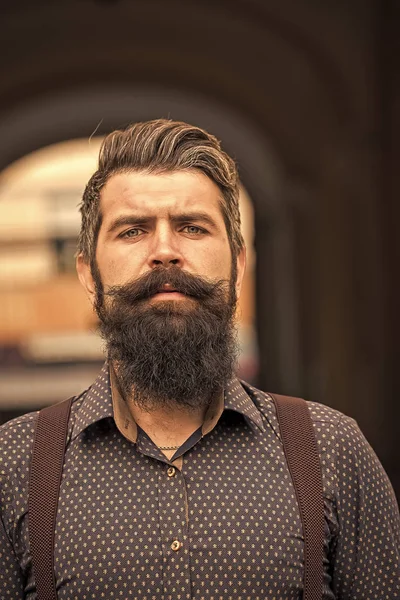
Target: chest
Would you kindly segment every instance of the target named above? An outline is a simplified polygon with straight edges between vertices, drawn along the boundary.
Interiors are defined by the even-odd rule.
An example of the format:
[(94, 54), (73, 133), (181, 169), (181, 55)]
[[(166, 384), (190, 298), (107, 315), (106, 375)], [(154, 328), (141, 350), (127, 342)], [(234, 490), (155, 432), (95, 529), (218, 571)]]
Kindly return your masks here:
[(205, 584), (208, 590), (206, 597), (251, 597), (272, 585), (282, 590), (282, 598), (297, 598), (302, 582), (303, 542), (300, 520), (292, 484), (279, 443), (259, 444), (250, 431), (240, 432), (233, 430), (222, 435), (203, 439), (184, 456), (182, 471), (142, 454), (133, 446), (116, 439), (101, 447), (95, 444), (78, 447), (68, 458), (69, 464), (61, 487), (55, 545), (56, 574), (61, 589), (68, 590), (66, 597), (76, 585), (88, 591), (100, 577), (103, 584), (117, 589), (125, 583), (136, 597), (140, 596), (138, 588), (147, 590), (145, 597), (167, 597), (180, 581), (182, 597), (203, 597)]
[[(55, 571), (59, 598), (188, 598), (273, 598), (280, 600), (301, 598), (303, 571), (303, 536), (295, 495), (280, 441), (273, 436), (268, 440), (258, 438), (249, 428), (225, 427), (223, 433), (217, 430), (204, 438), (185, 454), (181, 471), (141, 451), (113, 431), (95, 438), (82, 439), (68, 449), (60, 492), (55, 539)], [(28, 559), (28, 581), (32, 582)]]

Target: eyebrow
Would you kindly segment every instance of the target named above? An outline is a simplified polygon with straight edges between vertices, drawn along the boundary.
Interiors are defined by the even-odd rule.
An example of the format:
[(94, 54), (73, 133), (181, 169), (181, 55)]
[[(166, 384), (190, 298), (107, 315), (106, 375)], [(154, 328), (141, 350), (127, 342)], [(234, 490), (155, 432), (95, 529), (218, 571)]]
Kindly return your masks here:
[(128, 225), (143, 225), (147, 223), (151, 220), (149, 217), (129, 215), (123, 215), (119, 217), (112, 221), (107, 229), (107, 233), (112, 233), (122, 227)]
[[(122, 227), (129, 225), (144, 225), (153, 221), (157, 218), (153, 216), (152, 217), (139, 215), (121, 215), (111, 222), (107, 230), (108, 234), (112, 233)], [(171, 215), (169, 220), (175, 224), (181, 224), (194, 221), (206, 223), (213, 228), (218, 229), (218, 226), (214, 219), (208, 214), (204, 212), (190, 212), (176, 215)]]
[(171, 222), (179, 224), (181, 223), (195, 221), (197, 222), (200, 221), (209, 225), (214, 228), (218, 228), (217, 224), (213, 218), (207, 213), (203, 212), (188, 212), (190, 213), (185, 213), (177, 215), (172, 215), (170, 218)]

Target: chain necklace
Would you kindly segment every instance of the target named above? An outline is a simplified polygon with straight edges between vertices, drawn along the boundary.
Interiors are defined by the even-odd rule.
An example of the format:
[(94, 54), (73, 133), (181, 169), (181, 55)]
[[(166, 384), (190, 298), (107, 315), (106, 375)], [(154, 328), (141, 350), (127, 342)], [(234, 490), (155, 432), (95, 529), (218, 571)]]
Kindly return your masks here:
[(179, 444), (178, 446), (171, 446), (163, 447), (159, 446), (157, 447), (161, 450), (176, 450), (180, 448)]

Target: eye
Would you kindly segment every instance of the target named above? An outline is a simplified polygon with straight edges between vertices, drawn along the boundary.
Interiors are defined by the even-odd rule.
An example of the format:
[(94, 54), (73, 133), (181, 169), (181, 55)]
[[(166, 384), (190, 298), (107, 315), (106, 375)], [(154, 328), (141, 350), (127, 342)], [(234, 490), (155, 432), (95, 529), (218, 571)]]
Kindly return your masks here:
[(197, 226), (191, 225), (187, 225), (181, 230), (191, 235), (197, 235), (204, 234), (207, 232), (202, 228)]
[(143, 234), (145, 232), (144, 231), (138, 228), (132, 228), (120, 234), (118, 237), (123, 238), (132, 238), (137, 237)]

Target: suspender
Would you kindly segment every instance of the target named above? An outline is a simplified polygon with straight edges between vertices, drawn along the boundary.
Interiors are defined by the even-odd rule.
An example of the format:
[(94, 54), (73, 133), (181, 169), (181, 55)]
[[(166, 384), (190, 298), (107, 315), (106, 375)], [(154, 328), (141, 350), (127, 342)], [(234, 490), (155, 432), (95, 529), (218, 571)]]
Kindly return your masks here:
[(64, 402), (45, 408), (40, 411), (35, 434), (30, 472), (28, 508), (29, 536), (31, 554), (37, 592), (37, 600), (57, 600), (57, 596), (54, 569), (54, 542), (59, 490), (61, 480), (69, 416), (72, 402), (72, 397)]
[(275, 404), (287, 463), (294, 486), (302, 523), (304, 540), (304, 585), (303, 600), (321, 600), (323, 584), (323, 552), (324, 530), (324, 509), (322, 476), (319, 455), (312, 422), (306, 402), (301, 399), (270, 394)]
[[(29, 529), (30, 547), (37, 591), (37, 600), (57, 600), (56, 585), (54, 571), (54, 540), (58, 500), (63, 464), (69, 417), (72, 399), (40, 410), (35, 436), (30, 473), (29, 492)], [(301, 399), (276, 395), (271, 395), (275, 404), (287, 463), (294, 485), (302, 523), (304, 540), (304, 585), (303, 600), (322, 600), (324, 519), (322, 477), (318, 451), (311, 419), (306, 402)]]

